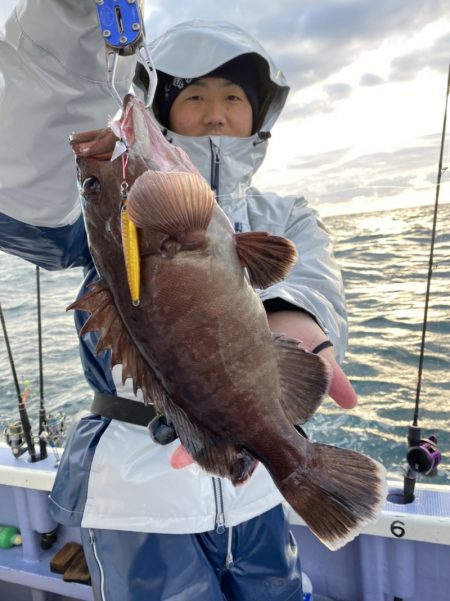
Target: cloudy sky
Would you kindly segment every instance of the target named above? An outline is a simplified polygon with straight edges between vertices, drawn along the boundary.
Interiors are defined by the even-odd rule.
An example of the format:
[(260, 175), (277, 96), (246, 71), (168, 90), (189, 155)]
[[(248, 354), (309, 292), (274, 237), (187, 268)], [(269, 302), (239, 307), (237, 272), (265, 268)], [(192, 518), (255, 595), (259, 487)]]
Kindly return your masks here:
[[(229, 20), (246, 29), (264, 45), (284, 72), (292, 89), (284, 114), (273, 130), (267, 160), (254, 182), (259, 186), (304, 195), (324, 214), (373, 210), (430, 202), (434, 200), (450, 55), (450, 16), (448, 0), (300, 0), (229, 0), (223, 3), (206, 2), (202, 0), (146, 0), (147, 38), (153, 38), (178, 21), (194, 18)], [(2, 0), (0, 7), (0, 23), (4, 20), (15, 0)], [(441, 201), (449, 201), (450, 192), (446, 177), (442, 178)], [(446, 147), (444, 166), (448, 165), (449, 151)]]

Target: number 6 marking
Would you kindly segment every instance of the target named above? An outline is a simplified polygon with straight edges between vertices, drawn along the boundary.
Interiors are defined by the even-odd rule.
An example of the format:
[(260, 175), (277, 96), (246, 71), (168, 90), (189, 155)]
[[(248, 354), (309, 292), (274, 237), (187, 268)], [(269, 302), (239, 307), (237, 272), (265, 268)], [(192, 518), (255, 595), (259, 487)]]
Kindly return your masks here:
[(405, 534), (405, 527), (404, 529), (405, 524), (401, 521), (399, 520), (395, 520), (397, 521), (392, 522), (390, 529), (392, 534), (396, 537), (399, 538), (403, 537)]

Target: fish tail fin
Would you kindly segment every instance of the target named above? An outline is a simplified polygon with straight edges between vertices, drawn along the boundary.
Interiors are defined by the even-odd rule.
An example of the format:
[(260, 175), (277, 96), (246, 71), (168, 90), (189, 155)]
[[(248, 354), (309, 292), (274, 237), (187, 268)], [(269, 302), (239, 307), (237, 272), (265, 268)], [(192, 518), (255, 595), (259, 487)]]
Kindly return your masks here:
[(205, 180), (196, 174), (184, 172), (165, 172), (148, 170), (136, 179), (130, 190), (127, 207), (130, 219), (140, 228), (149, 228), (162, 233), (168, 237), (177, 239), (193, 232), (204, 232), (208, 227), (215, 205), (215, 199), (214, 194)]
[(385, 470), (381, 464), (366, 456), (356, 452), (322, 444), (315, 443), (308, 446), (307, 460), (300, 465), (291, 475), (276, 484), (289, 504), (303, 519), (315, 535), (331, 550), (336, 550), (349, 542), (358, 535), (365, 525), (376, 520), (386, 497), (387, 489)]

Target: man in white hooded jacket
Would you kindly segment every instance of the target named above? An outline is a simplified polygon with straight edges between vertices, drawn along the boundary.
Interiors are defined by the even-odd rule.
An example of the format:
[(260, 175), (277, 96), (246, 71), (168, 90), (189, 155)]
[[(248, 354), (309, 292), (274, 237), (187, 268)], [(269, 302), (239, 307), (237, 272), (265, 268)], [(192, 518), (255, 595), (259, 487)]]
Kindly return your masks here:
[[(50, 511), (58, 522), (80, 527), (96, 599), (115, 601), (195, 600), (200, 601), (264, 599), (270, 601), (301, 599), (301, 575), (296, 549), (281, 507), (282, 498), (264, 467), (259, 465), (248, 482), (236, 488), (229, 481), (209, 476), (182, 454), (176, 441), (164, 447), (154, 443), (142, 425), (94, 414), (79, 421), (68, 440), (50, 502)], [(301, 259), (286, 280), (260, 292), (272, 328), (303, 340), (306, 347), (327, 357), (334, 369), (330, 393), (342, 407), (352, 407), (357, 400), (337, 363), (343, 359), (347, 336), (346, 315), (341, 276), (333, 257), (328, 234), (307, 202), (301, 197), (281, 197), (274, 193), (263, 193), (251, 187), (252, 176), (264, 158), (271, 129), (283, 107), (289, 90), (283, 76), (261, 46), (245, 32), (230, 24), (193, 21), (177, 25), (150, 45), (150, 52), (160, 76), (154, 109), (168, 140), (184, 149), (215, 192), (218, 201), (237, 231), (266, 230), (294, 241)], [(80, 294), (97, 276), (88, 248), (76, 190), (74, 161), (66, 139), (71, 132), (101, 128), (115, 109), (105, 81), (102, 41), (97, 26), (94, 1), (88, 0), (22, 0), (8, 21), (0, 41), (0, 137), (5, 142), (0, 149), (0, 248), (51, 270), (83, 265), (87, 275)], [(177, 120), (183, 100), (202, 102), (204, 79), (228, 83), (236, 87), (227, 99), (243, 96), (250, 109), (249, 131), (226, 127), (226, 116), (209, 116), (210, 128), (197, 131)], [(98, 336), (90, 332), (80, 340), (80, 351), (87, 380), (96, 392), (133, 399), (131, 383), (121, 384), (121, 367), (109, 368), (109, 352), (94, 355)], [(118, 77), (121, 94), (129, 88), (134, 71), (133, 60), (125, 59)], [(137, 91), (143, 82), (142, 71), (138, 68), (134, 79)], [(79, 330), (87, 315), (76, 312), (76, 325)]]

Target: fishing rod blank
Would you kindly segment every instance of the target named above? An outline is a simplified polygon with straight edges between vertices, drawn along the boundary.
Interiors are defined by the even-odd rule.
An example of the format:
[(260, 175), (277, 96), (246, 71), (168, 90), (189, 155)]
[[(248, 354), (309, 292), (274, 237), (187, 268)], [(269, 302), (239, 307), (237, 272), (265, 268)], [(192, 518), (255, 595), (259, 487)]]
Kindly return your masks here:
[(40, 273), (39, 266), (36, 266), (36, 280), (37, 302), (38, 332), (38, 346), (39, 368), (40, 397), (39, 414), (39, 428), (38, 433), (39, 437), (40, 459), (41, 461), (47, 457), (47, 446), (45, 434), (46, 432), (46, 420), (47, 422), (44, 400), (44, 389), (43, 366), (42, 339), (41, 303), (40, 284)]
[(446, 96), (444, 115), (442, 130), (440, 152), (437, 177), (432, 230), (429, 260), (426, 292), (421, 343), (419, 361), (418, 378), (416, 394), (415, 407), (413, 421), (413, 426), (418, 426), (418, 421), (421, 387), (424, 358), (425, 344), (428, 316), (431, 282), (433, 270), (434, 256), (434, 249), (436, 236), (438, 211), (440, 188), (442, 174), (445, 170), (443, 167), (443, 158), (445, 142), (447, 114), (448, 106), (448, 99), (450, 91), (450, 64), (447, 83)]
[(446, 92), (446, 97), (439, 158), (431, 238), (424, 312), (419, 360), (417, 385), (414, 411), (412, 423), (408, 427), (408, 433), (407, 437), (408, 447), (406, 455), (407, 467), (404, 479), (402, 492), (395, 490), (388, 495), (388, 500), (394, 503), (403, 504), (410, 504), (415, 498), (414, 492), (417, 474), (429, 475), (434, 473), (441, 460), (441, 454), (437, 446), (437, 438), (432, 435), (426, 439), (422, 439), (420, 426), (418, 422), (419, 418), (420, 398), (424, 359), (430, 294), (434, 257), (434, 250), (436, 235), (440, 187), (442, 175), (445, 170), (443, 166), (443, 158), (445, 142), (448, 105), (448, 99), (450, 92), (450, 63), (449, 68)]
[(0, 318), (8, 354), (13, 377), (14, 382), (18, 399), (19, 413), (24, 435), (31, 461), (34, 462), (37, 460), (31, 429), (31, 425), (29, 421), (25, 403), (22, 397), (16, 371), (8, 335), (7, 333), (6, 324), (0, 302)]
[(408, 428), (408, 450), (406, 456), (408, 467), (404, 480), (403, 503), (409, 503), (413, 501), (416, 476), (417, 473), (428, 475), (434, 473), (441, 460), (441, 454), (437, 446), (437, 439), (433, 435), (426, 439), (422, 439), (420, 427), (418, 423), (419, 417), (420, 398), (425, 351), (425, 345), (428, 321), (428, 314), (434, 259), (434, 251), (436, 236), (440, 189), (442, 175), (445, 170), (443, 166), (443, 159), (445, 142), (448, 105), (448, 99), (450, 91), (450, 64), (449, 64), (444, 115), (442, 130), (439, 160), (437, 176), (429, 259), (421, 341), (418, 371), (418, 377), (414, 412), (412, 424)]

